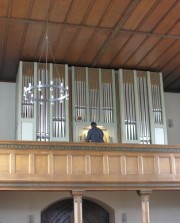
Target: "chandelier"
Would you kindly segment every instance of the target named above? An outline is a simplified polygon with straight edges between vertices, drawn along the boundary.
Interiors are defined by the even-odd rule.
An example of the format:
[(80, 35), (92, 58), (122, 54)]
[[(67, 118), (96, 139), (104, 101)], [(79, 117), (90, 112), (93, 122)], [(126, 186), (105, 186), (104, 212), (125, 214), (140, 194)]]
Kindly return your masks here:
[[(65, 85), (63, 80), (59, 82), (59, 81), (55, 83), (50, 78), (50, 74), (48, 70), (48, 56), (49, 48), (53, 59), (54, 65), (56, 65), (53, 55), (51, 47), (49, 43), (48, 32), (48, 20), (47, 22), (46, 32), (44, 44), (41, 54), (45, 51), (45, 69), (41, 69), (37, 68), (38, 73), (37, 71), (38, 79), (37, 84), (30, 82), (29, 83), (27, 87), (24, 87), (24, 93), (23, 91), (24, 100), (28, 103), (33, 104), (34, 102), (38, 102), (41, 104), (48, 102), (52, 104), (55, 102), (59, 102), (63, 103), (64, 99), (68, 100), (69, 98), (69, 90), (67, 86), (63, 86)], [(38, 63), (39, 65), (41, 61), (41, 57), (41, 55)], [(42, 79), (41, 81), (41, 77), (43, 77)]]
[[(24, 99), (30, 103), (34, 103), (36, 101), (41, 102), (39, 103), (50, 102), (52, 103), (58, 101), (63, 102), (64, 99), (68, 100), (69, 96), (69, 92), (68, 87), (64, 87), (63, 81), (62, 83), (61, 81), (60, 85), (53, 84), (53, 81), (50, 82), (50, 84), (42, 84), (40, 80), (38, 85), (32, 85), (30, 82), (28, 87), (24, 87)], [(34, 90), (36, 90), (40, 92), (45, 91), (49, 92), (49, 96), (48, 98), (46, 93), (46, 97), (43, 97), (43, 94), (41, 94), (41, 97), (36, 97), (34, 93)], [(56, 97), (54, 96), (54, 92), (56, 92), (59, 91), (58, 97)]]

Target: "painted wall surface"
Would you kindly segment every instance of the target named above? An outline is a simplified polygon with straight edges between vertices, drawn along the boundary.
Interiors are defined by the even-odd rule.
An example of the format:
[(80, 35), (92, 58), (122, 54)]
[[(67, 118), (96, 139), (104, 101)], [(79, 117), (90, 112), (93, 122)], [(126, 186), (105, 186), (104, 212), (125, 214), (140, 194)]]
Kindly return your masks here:
[(0, 86), (0, 140), (14, 140), (15, 138), (15, 112), (16, 90), (16, 84), (14, 83), (2, 83), (1, 81)]
[[(41, 212), (45, 208), (54, 203), (62, 199), (69, 198), (71, 197), (70, 192), (9, 192), (4, 192), (0, 191), (0, 223), (41, 223)], [(86, 192), (84, 195), (86, 199), (89, 199), (101, 205), (109, 211), (111, 216), (110, 219), (110, 223), (137, 223), (141, 222), (141, 203), (140, 198), (135, 191), (109, 191), (107, 192)], [(180, 191), (153, 191), (150, 197), (150, 222), (155, 223), (167, 223), (171, 222), (175, 223), (179, 223), (180, 215), (180, 198)]]
[(180, 144), (180, 94), (176, 93), (166, 93), (164, 94), (165, 102), (166, 117), (167, 123), (167, 128), (168, 144)]

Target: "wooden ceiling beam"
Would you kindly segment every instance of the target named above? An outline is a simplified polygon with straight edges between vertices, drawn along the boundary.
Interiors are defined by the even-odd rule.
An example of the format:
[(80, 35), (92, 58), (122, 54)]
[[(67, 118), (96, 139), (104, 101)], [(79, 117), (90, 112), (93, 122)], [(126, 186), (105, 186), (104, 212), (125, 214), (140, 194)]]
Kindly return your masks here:
[[(180, 36), (178, 35), (163, 34), (159, 33), (151, 32), (146, 32), (142, 31), (132, 30), (120, 29), (122, 28), (117, 29), (101, 27), (86, 25), (74, 24), (61, 22), (49, 21), (48, 22), (49, 25), (53, 24), (52, 25), (64, 26), (75, 27), (78, 29), (94, 29), (94, 31), (108, 31), (112, 33), (110, 37), (108, 38), (108, 42), (112, 42), (110, 41), (118, 34), (122, 33), (133, 34), (146, 35), (147, 37), (154, 36), (162, 38), (175, 39), (179, 40), (180, 38)], [(38, 23), (44, 25), (47, 21), (45, 20), (24, 19), (20, 18), (14, 18), (4, 17), (0, 16), (0, 20), (6, 21), (9, 22), (31, 24), (36, 24)]]

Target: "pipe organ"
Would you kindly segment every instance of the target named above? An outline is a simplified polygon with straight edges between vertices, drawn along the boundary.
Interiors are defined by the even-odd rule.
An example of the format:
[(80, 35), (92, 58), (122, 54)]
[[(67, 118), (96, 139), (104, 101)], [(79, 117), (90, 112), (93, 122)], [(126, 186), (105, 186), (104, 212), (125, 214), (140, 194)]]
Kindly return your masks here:
[[(48, 86), (51, 81), (55, 86), (59, 86), (62, 84), (66, 86), (68, 83), (68, 65), (59, 65), (39, 63), (27, 62), (20, 62), (18, 71), (17, 80), (17, 114), (16, 131), (17, 139), (27, 140), (48, 141), (69, 141), (69, 110), (68, 101), (53, 100), (51, 101), (47, 99), (51, 97), (59, 98), (61, 93), (57, 88), (53, 89), (49, 89), (46, 87), (38, 88), (34, 88), (33, 93), (34, 101), (27, 100), (24, 96), (24, 89), (34, 85), (37, 86)], [(42, 99), (42, 98), (44, 98), (44, 103)]]
[(105, 142), (117, 142), (117, 129), (116, 114), (115, 79), (115, 75), (114, 70), (103, 69), (97, 68), (72, 67), (72, 88), (73, 96), (72, 100), (73, 106), (73, 141), (85, 141), (86, 135), (90, 125), (92, 121), (96, 122), (104, 132), (104, 138)]
[[(119, 142), (126, 143), (157, 144), (167, 144), (167, 138), (165, 112), (164, 103), (162, 77), (161, 73), (132, 70), (118, 69), (120, 70), (96, 68), (79, 67), (57, 64), (49, 64), (26, 62), (21, 61), (19, 65), (17, 80), (17, 96), (16, 133), (17, 139), (27, 140), (50, 141), (65, 141), (84, 142), (92, 121), (96, 122), (103, 131), (105, 143), (115, 143)], [(61, 97), (62, 92), (57, 89), (52, 91), (45, 88), (41, 89), (34, 89), (34, 93), (35, 102), (27, 101), (24, 95), (24, 90), (29, 86), (41, 84), (46, 86), (49, 82), (53, 82), (55, 86), (70, 86), (69, 92), (70, 100), (57, 100), (51, 101), (47, 100), (46, 103), (42, 103), (41, 98), (46, 98), (53, 97), (57, 98)]]
[(166, 124), (165, 115), (163, 92), (162, 79), (161, 73), (150, 72), (131, 70), (126, 70), (120, 69), (118, 73), (119, 86), (120, 88), (119, 95), (120, 103), (121, 119), (121, 130), (122, 142), (126, 143), (133, 142), (131, 143), (154, 144), (166, 144), (167, 142)]

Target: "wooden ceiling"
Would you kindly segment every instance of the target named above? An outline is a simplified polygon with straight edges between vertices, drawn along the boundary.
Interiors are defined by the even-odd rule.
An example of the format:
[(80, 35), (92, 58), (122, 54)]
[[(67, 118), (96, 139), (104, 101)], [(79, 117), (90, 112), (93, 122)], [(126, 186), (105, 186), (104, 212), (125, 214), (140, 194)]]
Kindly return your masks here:
[(47, 25), (48, 23), (48, 35), (51, 48), (49, 52), (49, 62), (66, 63), (70, 65), (81, 66), (111, 68), (120, 68), (155, 71), (162, 72), (165, 91), (174, 92), (180, 92), (180, 0), (0, 0), (0, 81), (15, 82), (19, 61), (37, 61), (45, 59), (45, 54), (42, 50)]

